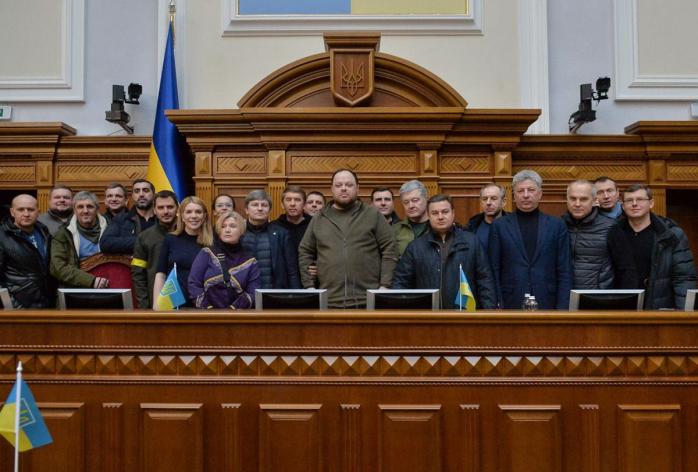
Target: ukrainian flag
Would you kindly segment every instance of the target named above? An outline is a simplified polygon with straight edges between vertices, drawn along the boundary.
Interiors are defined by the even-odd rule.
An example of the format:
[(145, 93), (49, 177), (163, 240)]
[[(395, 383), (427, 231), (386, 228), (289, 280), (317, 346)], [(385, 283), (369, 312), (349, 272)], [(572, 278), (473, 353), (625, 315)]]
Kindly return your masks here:
[(187, 189), (183, 161), (186, 155), (185, 148), (185, 140), (174, 125), (165, 117), (165, 109), (179, 109), (175, 63), (172, 22), (170, 22), (161, 76), (152, 142), (149, 155), (147, 179), (154, 184), (156, 191), (165, 190), (170, 190), (174, 192), (180, 201), (187, 195)]
[(461, 264), (459, 267), (459, 275), (460, 279), (459, 288), (454, 302), (462, 311), (464, 307), (468, 311), (476, 311), (476, 303), (475, 298), (472, 293), (470, 286), (464, 273)]
[(176, 264), (168, 275), (164, 285), (157, 298), (156, 305), (159, 310), (171, 310), (186, 303), (185, 297), (177, 278)]
[[(30, 449), (39, 447), (53, 442), (50, 434), (45, 424), (31, 392), (24, 380), (19, 380), (21, 386), (20, 391), (20, 420), (19, 451), (23, 452)], [(14, 447), (16, 434), (15, 425), (16, 419), (17, 381), (13, 387), (0, 413), (0, 434), (4, 436)]]

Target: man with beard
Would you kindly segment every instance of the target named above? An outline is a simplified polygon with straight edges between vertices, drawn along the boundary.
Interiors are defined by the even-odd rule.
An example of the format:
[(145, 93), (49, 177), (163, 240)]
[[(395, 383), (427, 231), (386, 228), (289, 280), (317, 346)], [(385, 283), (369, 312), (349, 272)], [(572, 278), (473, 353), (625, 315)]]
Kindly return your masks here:
[(137, 236), (143, 231), (156, 224), (156, 219), (153, 211), (154, 187), (152, 183), (144, 179), (138, 179), (133, 182), (132, 197), (134, 205), (130, 211), (122, 213), (113, 219), (104, 233), (100, 242), (101, 249), (104, 253), (117, 254), (125, 254), (132, 255)]
[(312, 218), (299, 248), (299, 263), (302, 285), (306, 288), (312, 288), (316, 285), (313, 276), (308, 270), (311, 265), (317, 265), (317, 281), (320, 289), (328, 289), (328, 303), (330, 307), (353, 308), (365, 306), (367, 289), (390, 288), (396, 263), (396, 257), (391, 227), (383, 216), (372, 206), (365, 204), (358, 199), (359, 186), (356, 174), (349, 169), (340, 169), (333, 174), (332, 181), (333, 201)]
[(503, 209), (506, 199), (505, 189), (499, 185), (491, 183), (485, 185), (480, 191), (480, 200), (482, 212), (477, 214), (470, 219), (466, 227), (467, 230), (473, 232), (477, 236), (480, 243), (486, 252), (488, 251), (488, 244), (491, 225), (495, 219), (507, 214)]
[(154, 201), (154, 213), (158, 223), (139, 234), (135, 244), (131, 266), (131, 273), (134, 290), (138, 301), (139, 309), (152, 309), (152, 298), (153, 288), (161, 246), (166, 234), (174, 229), (177, 214), (178, 202), (175, 194), (168, 190), (163, 190), (155, 194)]
[(74, 213), (69, 222), (58, 230), (53, 239), (51, 245), (50, 273), (63, 287), (92, 288), (109, 288), (109, 279), (102, 277), (97, 277), (85, 271), (80, 269), (80, 261), (100, 252), (99, 239), (107, 224), (105, 218), (98, 213), (98, 201), (95, 194), (85, 191), (81, 191), (76, 194), (73, 200), (73, 209)]
[(48, 212), (42, 214), (38, 217), (38, 221), (46, 226), (53, 237), (60, 227), (69, 221), (73, 214), (73, 207), (72, 192), (69, 187), (62, 185), (56, 185), (51, 191), (49, 195), (49, 208)]
[(285, 188), (282, 194), (282, 205), (285, 211), (282, 215), (273, 222), (276, 223), (288, 231), (291, 243), (292, 243), (296, 252), (309, 223), (311, 216), (304, 213), (304, 209), (306, 197), (305, 191), (299, 185), (290, 185)]
[(121, 183), (113, 183), (108, 185), (105, 191), (105, 196), (104, 201), (106, 210), (103, 215), (109, 224), (117, 215), (128, 211), (127, 204), (127, 190)]
[(13, 198), (10, 211), (12, 216), (1, 223), (0, 228), (0, 286), (7, 288), (10, 294), (14, 308), (49, 308), (53, 305), (54, 289), (49, 272), (49, 257), (50, 235), (45, 225), (37, 222), (38, 212), (37, 200), (32, 196), (25, 194), (20, 194)]

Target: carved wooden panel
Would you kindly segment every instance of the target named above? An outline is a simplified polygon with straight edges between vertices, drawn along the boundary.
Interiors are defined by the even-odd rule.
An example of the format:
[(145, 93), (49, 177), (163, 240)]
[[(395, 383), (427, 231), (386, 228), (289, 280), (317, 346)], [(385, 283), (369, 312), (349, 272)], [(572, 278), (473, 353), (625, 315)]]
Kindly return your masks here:
[(141, 412), (140, 419), (140, 443), (142, 450), (141, 455), (142, 465), (141, 470), (151, 472), (204, 472), (203, 421), (203, 404), (180, 404), (153, 403), (140, 405)]
[(296, 405), (282, 404), (262, 404), (260, 408), (259, 441), (259, 472), (319, 472), (323, 470), (321, 457), (322, 449), (320, 422), (320, 404), (300, 404)]
[(147, 171), (147, 165), (110, 165), (106, 162), (98, 165), (87, 165), (57, 164), (56, 179), (59, 182), (108, 182), (126, 180), (130, 181), (141, 178), (145, 178)]
[(579, 447), (579, 458), (581, 459), (580, 470), (583, 472), (600, 472), (601, 468), (600, 459), (600, 414), (598, 405), (579, 405), (579, 415), (581, 423)]
[(0, 375), (12, 375), (16, 362), (22, 360), (25, 373), (51, 375), (111, 376), (113, 381), (121, 377), (128, 382), (128, 375), (166, 376), (183, 379), (194, 377), (244, 377), (257, 376), (270, 377), (277, 381), (293, 381), (299, 377), (322, 378), (327, 381), (334, 377), (341, 381), (346, 377), (375, 379), (379, 377), (384, 381), (418, 377), (424, 381), (444, 376), (473, 379), (482, 378), (558, 379), (562, 377), (582, 381), (611, 380), (621, 378), (626, 382), (669, 381), (680, 381), (683, 376), (698, 376), (698, 356), (691, 353), (675, 353), (671, 355), (600, 352), (580, 355), (576, 353), (512, 352), (505, 355), (496, 352), (459, 355), (447, 352), (424, 354), (406, 352), (398, 354), (381, 354), (368, 350), (321, 355), (296, 349), (286, 349), (281, 352), (261, 352), (231, 353), (222, 348), (218, 351), (199, 356), (179, 353), (134, 354), (120, 351), (100, 353), (26, 353), (18, 354), (0, 353)]
[(618, 471), (625, 472), (644, 470), (671, 472), (678, 472), (682, 470), (682, 440), (680, 410), (680, 405), (631, 405), (627, 404), (618, 406)]
[(380, 421), (379, 472), (399, 472), (408, 470), (437, 472), (442, 470), (442, 461), (441, 426), (440, 415), (441, 405), (379, 405), (380, 415)]
[(557, 405), (500, 405), (501, 414), (500, 419), (501, 443), (507, 445), (499, 449), (500, 471), (533, 472), (561, 472), (562, 468), (561, 408)]
[(240, 429), (240, 403), (234, 404), (222, 404), (223, 434), (221, 448), (223, 450), (224, 472), (242, 472), (241, 452), (242, 440)]
[(122, 403), (102, 403), (102, 447), (107, 451), (113, 451), (113, 453), (100, 455), (102, 472), (120, 472), (124, 470), (123, 466), (124, 446), (124, 432), (123, 421), (124, 409)]
[(360, 472), (361, 445), (360, 441), (362, 437), (360, 425), (361, 414), (360, 405), (354, 404), (340, 404), (341, 414), (341, 453), (341, 459), (342, 463), (341, 472)]
[(396, 173), (400, 174), (413, 173), (417, 171), (417, 159), (416, 154), (410, 153), (379, 152), (373, 153), (355, 153), (339, 155), (317, 152), (290, 152), (286, 152), (290, 159), (289, 175), (298, 174), (331, 174), (341, 168), (348, 168), (359, 174), (389, 174)]
[(440, 172), (443, 174), (488, 174), (491, 172), (490, 165), (490, 155), (471, 155), (460, 156), (456, 155), (442, 154), (440, 157)]
[(85, 407), (83, 403), (39, 403), (38, 405), (53, 440), (52, 444), (33, 450), (29, 453), (22, 454), (21, 460), (22, 472), (46, 472), (46, 464), (51, 464), (50, 472), (79, 472), (87, 470), (85, 466), (86, 462), (85, 451)]
[(15, 164), (3, 164), (0, 168), (0, 184), (6, 184), (4, 183), (15, 185), (21, 183), (34, 183), (35, 179), (35, 167), (33, 163), (27, 165)]
[(607, 164), (548, 164), (543, 162), (539, 163), (523, 165), (515, 162), (512, 171), (514, 174), (522, 170), (533, 168), (540, 174), (544, 181), (548, 179), (568, 181), (579, 179), (584, 179), (593, 180), (598, 177), (604, 175), (618, 181), (635, 181), (642, 182), (646, 181), (647, 177), (646, 167), (641, 164), (627, 164), (621, 165)]
[(263, 152), (256, 155), (252, 154), (238, 155), (231, 156), (226, 154), (218, 153), (214, 159), (215, 164), (214, 175), (221, 176), (247, 174), (266, 174), (266, 157)]
[(462, 443), (459, 452), (461, 456), (462, 472), (476, 472), (480, 471), (481, 438), (480, 437), (480, 405), (465, 404), (460, 406), (461, 421), (462, 427)]
[(667, 163), (667, 177), (670, 182), (687, 182), (698, 183), (698, 162), (686, 163), (688, 162), (683, 162), (679, 163)]

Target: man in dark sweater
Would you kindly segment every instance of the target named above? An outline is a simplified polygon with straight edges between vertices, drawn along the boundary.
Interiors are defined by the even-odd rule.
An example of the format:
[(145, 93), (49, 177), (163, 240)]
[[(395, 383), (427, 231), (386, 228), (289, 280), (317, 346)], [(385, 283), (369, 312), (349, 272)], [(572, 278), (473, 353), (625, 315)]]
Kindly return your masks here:
[(247, 230), (240, 240), (243, 248), (248, 254), (252, 254), (257, 260), (260, 271), (260, 281), (261, 288), (290, 289), (301, 289), (296, 247), (292, 243), (288, 231), (275, 222), (269, 223), (269, 216), (272, 202), (265, 190), (252, 190), (245, 199), (245, 209), (247, 216)]
[(522, 170), (513, 177), (512, 186), (516, 211), (494, 221), (490, 230), (489, 251), (490, 260), (494, 274), (500, 302), (502, 308), (511, 309), (521, 308), (525, 293), (535, 296), (541, 309), (569, 309), (569, 293), (572, 283), (569, 238), (567, 228), (561, 219), (540, 212), (538, 207), (543, 194), (541, 176), (532, 170)]
[(137, 237), (142, 231), (155, 225), (157, 221), (153, 211), (153, 201), (155, 192), (154, 184), (144, 179), (138, 179), (133, 182), (132, 193), (133, 207), (129, 212), (124, 212), (113, 218), (103, 235), (100, 241), (101, 250), (105, 253), (118, 254), (132, 254)]
[(466, 229), (476, 234), (480, 243), (486, 252), (488, 251), (489, 236), (491, 225), (494, 220), (507, 214), (503, 209), (506, 202), (506, 193), (503, 187), (494, 183), (489, 183), (482, 187), (480, 191), (480, 199), (482, 212), (475, 215), (469, 220)]
[(273, 221), (288, 231), (290, 240), (295, 248), (296, 252), (309, 223), (311, 216), (304, 213), (304, 209), (306, 197), (306, 193), (300, 186), (294, 185), (289, 185), (284, 190), (282, 194), (282, 203), (285, 213), (279, 216), (280, 217)]
[(651, 212), (654, 205), (652, 190), (646, 184), (635, 184), (628, 187), (623, 194), (623, 209), (627, 217), (609, 231), (608, 241), (615, 269), (616, 287), (623, 289), (645, 289), (644, 309), (683, 309), (687, 290), (696, 288), (696, 270), (686, 234), (671, 219), (658, 216)]

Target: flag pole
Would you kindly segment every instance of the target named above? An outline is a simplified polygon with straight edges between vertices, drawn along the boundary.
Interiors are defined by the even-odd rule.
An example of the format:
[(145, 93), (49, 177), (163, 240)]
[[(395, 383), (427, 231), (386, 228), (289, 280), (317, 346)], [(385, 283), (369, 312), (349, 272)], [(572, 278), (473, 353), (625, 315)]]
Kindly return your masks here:
[(22, 363), (20, 360), (17, 367), (16, 386), (15, 413), (15, 439), (14, 462), (14, 472), (19, 472), (19, 458), (20, 436), (21, 401), (22, 370)]
[(463, 297), (462, 289), (461, 285), (462, 285), (461, 277), (462, 271), (462, 264), (459, 264), (459, 275), (458, 273), (459, 281), (459, 289), (458, 287), (459, 295), (459, 311), (462, 311), (463, 309), (462, 297)]

